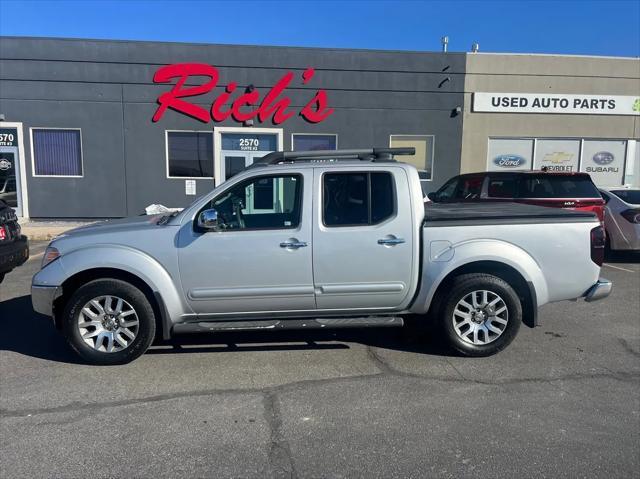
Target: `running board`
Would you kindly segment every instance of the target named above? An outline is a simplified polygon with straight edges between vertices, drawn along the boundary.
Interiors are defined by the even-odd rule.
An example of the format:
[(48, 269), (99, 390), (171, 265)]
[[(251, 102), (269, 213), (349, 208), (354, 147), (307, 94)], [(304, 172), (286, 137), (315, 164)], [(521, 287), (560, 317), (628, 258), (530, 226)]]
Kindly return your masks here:
[(174, 324), (172, 333), (191, 333), (221, 331), (281, 330), (328, 329), (351, 328), (386, 327), (402, 327), (404, 322), (402, 317), (370, 316), (372, 317), (298, 319), (284, 319), (239, 321), (204, 321)]

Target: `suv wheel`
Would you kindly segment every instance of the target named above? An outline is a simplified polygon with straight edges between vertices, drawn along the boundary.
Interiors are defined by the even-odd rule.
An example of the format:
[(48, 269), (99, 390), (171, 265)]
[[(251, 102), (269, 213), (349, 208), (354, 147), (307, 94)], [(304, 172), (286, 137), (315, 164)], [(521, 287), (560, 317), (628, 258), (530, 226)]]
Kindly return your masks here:
[(440, 325), (449, 344), (456, 351), (467, 356), (487, 356), (497, 353), (509, 345), (516, 336), (522, 321), (522, 307), (518, 294), (503, 280), (490, 274), (466, 274), (456, 277), (442, 301), (440, 312)]
[(127, 282), (115, 279), (99, 279), (90, 282), (79, 288), (67, 302), (62, 318), (64, 334), (71, 347), (88, 363), (100, 365), (111, 365), (128, 363), (139, 357), (148, 349), (155, 335), (155, 320), (153, 310), (145, 295), (138, 289)]

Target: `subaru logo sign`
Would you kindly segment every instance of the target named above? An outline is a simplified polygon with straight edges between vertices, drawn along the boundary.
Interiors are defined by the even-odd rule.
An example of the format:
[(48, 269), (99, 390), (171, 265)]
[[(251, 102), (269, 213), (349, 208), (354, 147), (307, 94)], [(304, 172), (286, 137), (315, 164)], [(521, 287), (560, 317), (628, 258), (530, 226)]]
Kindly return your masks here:
[(512, 168), (521, 166), (526, 163), (526, 159), (518, 155), (507, 154), (505, 155), (500, 155), (494, 158), (493, 163), (500, 167), (508, 168)]
[(4, 170), (9, 170), (12, 166), (11, 162), (5, 159), (0, 159), (0, 170), (6, 171)]
[(606, 151), (602, 151), (595, 154), (594, 154), (592, 158), (595, 163), (599, 165), (607, 165), (613, 162), (614, 160), (614, 155), (611, 153)]

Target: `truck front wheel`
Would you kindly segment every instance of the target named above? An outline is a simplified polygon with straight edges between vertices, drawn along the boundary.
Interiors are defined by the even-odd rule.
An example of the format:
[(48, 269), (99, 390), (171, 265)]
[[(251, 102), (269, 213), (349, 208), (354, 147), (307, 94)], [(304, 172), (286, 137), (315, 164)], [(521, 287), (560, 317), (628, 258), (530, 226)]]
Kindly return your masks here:
[(507, 282), (493, 275), (475, 273), (461, 275), (455, 278), (442, 299), (439, 317), (441, 329), (450, 346), (455, 350), (465, 356), (487, 356), (497, 353), (509, 345), (516, 336), (522, 321), (522, 307), (519, 297)]
[(153, 309), (146, 297), (141, 291), (127, 282), (115, 279), (98, 279), (83, 285), (71, 296), (64, 309), (62, 320), (65, 337), (73, 349), (88, 363), (99, 365), (112, 365), (128, 363), (142, 355), (150, 346), (155, 334), (155, 321)]

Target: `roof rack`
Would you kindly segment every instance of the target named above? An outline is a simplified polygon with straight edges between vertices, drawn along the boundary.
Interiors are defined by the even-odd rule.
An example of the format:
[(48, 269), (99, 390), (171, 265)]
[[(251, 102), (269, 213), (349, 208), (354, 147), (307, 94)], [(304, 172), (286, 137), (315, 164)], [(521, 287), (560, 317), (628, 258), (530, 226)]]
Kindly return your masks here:
[(303, 151), (278, 151), (270, 153), (259, 159), (254, 162), (251, 167), (272, 165), (284, 163), (292, 163), (298, 161), (315, 161), (319, 162), (344, 160), (349, 159), (355, 159), (363, 161), (395, 161), (394, 156), (399, 155), (415, 155), (415, 148), (411, 147), (405, 147), (403, 148), (381, 148), (359, 149), (325, 150)]

